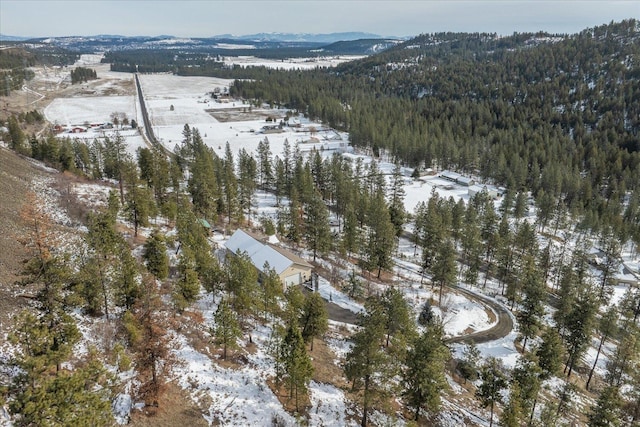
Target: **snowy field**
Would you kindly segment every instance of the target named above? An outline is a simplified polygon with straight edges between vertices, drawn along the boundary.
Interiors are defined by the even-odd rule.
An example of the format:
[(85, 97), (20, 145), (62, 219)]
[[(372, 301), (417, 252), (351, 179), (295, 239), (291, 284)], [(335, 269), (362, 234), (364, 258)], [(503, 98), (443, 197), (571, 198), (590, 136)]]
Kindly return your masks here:
[(129, 112), (127, 117), (136, 118), (136, 104), (134, 96), (97, 96), (93, 97), (58, 98), (52, 101), (46, 108), (45, 113), (47, 120), (54, 124), (65, 125), (69, 127), (76, 126), (81, 126), (86, 123), (103, 123), (111, 121), (111, 113), (118, 112)]
[(248, 67), (263, 66), (267, 68), (286, 70), (308, 70), (318, 68), (327, 68), (334, 67), (342, 63), (351, 61), (363, 58), (365, 56), (349, 55), (341, 56), (320, 56), (312, 58), (292, 58), (280, 60), (271, 60), (250, 56), (226, 57), (223, 62), (227, 65), (239, 65), (243, 67)]

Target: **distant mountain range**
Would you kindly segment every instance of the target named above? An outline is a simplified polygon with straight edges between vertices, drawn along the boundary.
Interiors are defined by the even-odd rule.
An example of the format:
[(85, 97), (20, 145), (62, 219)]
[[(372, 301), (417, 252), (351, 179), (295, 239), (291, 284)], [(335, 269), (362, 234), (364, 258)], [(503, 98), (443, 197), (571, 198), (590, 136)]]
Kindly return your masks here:
[(24, 41), (30, 39), (29, 37), (12, 36), (8, 35), (0, 34), (0, 42), (3, 41)]
[(231, 34), (224, 34), (207, 37), (178, 37), (171, 35), (143, 36), (128, 36), (107, 34), (103, 34), (87, 36), (80, 36), (74, 35), (50, 37), (28, 37), (0, 34), (0, 41), (53, 40), (91, 40), (95, 41), (102, 40), (158, 40), (229, 40), (264, 43), (264, 42), (309, 43), (328, 44), (343, 41), (350, 41), (364, 39), (393, 39), (400, 40), (401, 38), (393, 36), (385, 37), (373, 33), (357, 32), (344, 32), (317, 34), (311, 33), (277, 33), (260, 33), (236, 36)]
[(370, 55), (394, 46), (404, 40), (396, 37), (384, 38), (375, 34), (360, 32), (341, 32), (327, 34), (261, 33), (239, 36), (226, 34), (203, 38), (176, 37), (171, 35), (145, 36), (127, 36), (106, 34), (89, 36), (69, 36), (28, 38), (5, 35), (0, 35), (0, 42), (9, 42), (14, 43), (27, 42), (36, 48), (60, 47), (75, 52), (96, 52), (138, 50), (152, 50), (163, 49), (170, 50), (207, 52), (211, 54), (233, 56), (237, 55), (274, 56), (273, 52), (278, 51), (277, 55), (304, 56), (310, 54), (349, 55)]
[(395, 37), (383, 37), (372, 33), (356, 32), (339, 32), (337, 33), (320, 34), (304, 33), (260, 33), (248, 35), (236, 36), (230, 34), (226, 34), (214, 36), (212, 38), (250, 41), (259, 42), (300, 42), (323, 43), (333, 43), (341, 41), (349, 41), (365, 39), (397, 38)]

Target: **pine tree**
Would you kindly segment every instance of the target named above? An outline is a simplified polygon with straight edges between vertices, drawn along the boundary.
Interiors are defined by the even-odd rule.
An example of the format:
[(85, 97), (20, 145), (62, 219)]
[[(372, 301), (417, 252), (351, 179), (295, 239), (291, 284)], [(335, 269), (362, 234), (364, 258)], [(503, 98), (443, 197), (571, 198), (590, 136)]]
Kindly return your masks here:
[(625, 332), (614, 352), (609, 358), (607, 365), (607, 373), (605, 377), (605, 382), (609, 385), (619, 387), (623, 384), (624, 379), (640, 365), (640, 328), (634, 324), (627, 323), (620, 328)]
[(422, 306), (417, 320), (419, 325), (426, 327), (430, 326), (436, 319), (435, 314), (434, 316), (433, 310), (428, 300)]
[(144, 259), (148, 270), (157, 280), (163, 280), (167, 278), (169, 270), (169, 262), (166, 245), (164, 237), (158, 229), (154, 229), (147, 240), (144, 245), (143, 259)]
[(536, 336), (541, 326), (544, 313), (543, 300), (546, 294), (540, 273), (532, 256), (526, 256), (525, 263), (522, 273), (520, 274), (524, 296), (521, 307), (516, 316), (519, 323), (520, 333), (524, 339), (523, 342), (523, 353), (526, 349), (527, 340)]
[(344, 225), (342, 231), (342, 236), (340, 244), (341, 250), (344, 253), (349, 257), (354, 253), (358, 253), (360, 249), (361, 234), (361, 230), (358, 225), (357, 218), (355, 211), (355, 207), (350, 203), (346, 210), (344, 218)]
[(633, 323), (637, 323), (637, 321), (640, 316), (640, 289), (632, 289), (630, 286), (625, 292), (625, 293), (620, 304), (622, 313), (629, 319), (633, 320)]
[(504, 373), (504, 369), (500, 361), (492, 357), (485, 362), (480, 371), (480, 380), (482, 381), (476, 392), (476, 398), (479, 398), (483, 408), (490, 407), (490, 427), (493, 425), (493, 417), (495, 405), (502, 402), (502, 390), (507, 387), (507, 380)]
[(621, 417), (620, 410), (622, 403), (620, 396), (618, 387), (614, 386), (606, 386), (601, 392), (596, 405), (588, 415), (588, 427), (616, 427), (621, 425)]
[(598, 323), (598, 327), (601, 337), (599, 343), (595, 360), (593, 365), (589, 373), (588, 379), (585, 385), (585, 389), (589, 390), (589, 388), (603, 345), (607, 339), (615, 334), (617, 330), (617, 326), (618, 316), (616, 307), (612, 307), (602, 315)]
[[(110, 387), (112, 383), (110, 376), (95, 355), (95, 351), (91, 350), (85, 361), (81, 361), (79, 366), (72, 370), (62, 371), (55, 375), (43, 373), (37, 376), (32, 376), (28, 373), (16, 376), (10, 390), (12, 398), (9, 402), (9, 410), (14, 416), (14, 426), (51, 425), (111, 425), (113, 421), (110, 402), (111, 396)], [(19, 357), (18, 364), (24, 368), (28, 359)], [(29, 357), (23, 354), (22, 357)]]
[(362, 416), (361, 423), (363, 427), (367, 425), (372, 397), (380, 392), (390, 373), (389, 368), (392, 364), (388, 354), (384, 350), (384, 322), (377, 311), (360, 317), (358, 324), (362, 327), (351, 338), (353, 346), (346, 356), (344, 369), (345, 375), (350, 382), (352, 390), (362, 390)]
[(387, 378), (388, 357), (383, 348), (384, 330), (381, 318), (370, 316), (363, 316), (360, 322), (361, 329), (352, 336), (353, 346), (346, 356), (346, 360), (344, 369), (347, 379), (352, 382), (352, 390), (362, 390), (363, 414), (361, 421), (361, 426), (366, 427), (368, 422), (368, 417), (372, 396), (376, 394)]
[[(518, 401), (513, 403), (518, 405), (522, 413), (520, 418), (528, 418), (530, 423), (532, 422), (539, 392), (541, 387), (543, 372), (534, 359), (531, 354), (525, 354), (519, 359), (517, 364), (512, 373), (512, 390), (514, 382), (517, 386)], [(509, 410), (507, 407), (504, 412)]]
[(257, 283), (258, 277), (258, 272), (254, 266), (246, 252), (243, 252), (227, 257), (227, 291), (232, 295), (231, 304), (233, 308), (240, 316), (240, 322), (243, 327), (246, 326), (249, 316), (253, 315), (258, 303), (258, 287)]
[(313, 253), (313, 260), (316, 261), (316, 257), (318, 253), (325, 254), (329, 249), (331, 245), (331, 232), (329, 224), (329, 214), (321, 195), (317, 190), (314, 190), (310, 202), (306, 205), (304, 221), (304, 234), (307, 245)]
[(237, 348), (237, 340), (241, 335), (241, 330), (238, 323), (236, 315), (229, 304), (225, 299), (222, 299), (219, 304), (214, 317), (214, 321), (215, 323), (212, 329), (212, 336), (213, 334), (215, 344), (223, 346), (223, 359), (226, 360), (227, 356), (227, 350)]
[(164, 151), (159, 148), (154, 148), (152, 152), (152, 164), (153, 170), (151, 176), (151, 180), (150, 184), (153, 190), (156, 204), (162, 210), (169, 201), (168, 194), (168, 189), (171, 183), (171, 164)]
[(620, 258), (621, 246), (619, 238), (611, 228), (607, 228), (601, 232), (600, 241), (600, 246), (603, 253), (603, 262), (599, 265), (602, 275), (598, 294), (601, 301), (604, 301), (610, 295), (613, 284), (613, 276), (619, 267), (621, 262)]
[(181, 250), (190, 250), (190, 255), (195, 259), (195, 265), (194, 267), (197, 272), (200, 279), (204, 279), (216, 269), (217, 265), (212, 255), (211, 247), (207, 239), (207, 231), (197, 219), (187, 203), (180, 205), (180, 212), (177, 219), (178, 238)]
[(521, 395), (520, 384), (519, 382), (511, 382), (508, 401), (500, 417), (500, 425), (504, 427), (519, 427), (521, 424), (524, 417), (523, 410), (523, 404)]
[(514, 204), (513, 211), (514, 219), (518, 220), (524, 217), (526, 213), (527, 207), (527, 193), (520, 191), (517, 195)]
[(385, 332), (385, 347), (389, 347), (391, 337), (395, 338), (397, 346), (402, 348), (415, 336), (415, 325), (412, 312), (402, 292), (394, 287), (388, 287), (379, 299), (374, 298), (366, 303), (371, 306), (371, 301), (375, 301), (374, 307), (370, 308), (379, 310)]
[(9, 131), (9, 148), (13, 150), (21, 153), (25, 153), (27, 149), (25, 143), (26, 138), (19, 123), (15, 115), (9, 115), (7, 123), (7, 127)]
[(412, 342), (412, 347), (406, 352), (405, 367), (402, 371), (403, 393), (408, 405), (414, 409), (415, 421), (419, 420), (420, 412), (424, 409), (431, 416), (438, 414), (440, 407), (440, 397), (448, 385), (444, 372), (446, 363), (449, 357), (449, 351), (442, 341), (443, 331), (442, 324), (433, 324)]
[(216, 218), (220, 196), (220, 192), (218, 178), (216, 174), (216, 163), (217, 157), (213, 151), (203, 143), (198, 133), (194, 131), (195, 135), (193, 139), (193, 160), (189, 167), (188, 189), (190, 193), (194, 211), (197, 216), (207, 218), (212, 221)]
[(283, 188), (287, 197), (291, 197), (292, 181), (294, 167), (294, 160), (292, 157), (291, 146), (288, 140), (289, 139), (285, 139), (283, 146), (283, 154), (281, 166), (282, 178), (282, 182)]
[(399, 162), (394, 167), (389, 194), (389, 208), (390, 220), (394, 226), (396, 237), (400, 237), (403, 231), (403, 227), (406, 217), (406, 213), (404, 207), (404, 199), (405, 195), (404, 184), (404, 180)]
[(496, 264), (498, 277), (502, 283), (502, 295), (505, 295), (511, 304), (511, 308), (513, 309), (521, 287), (515, 269), (516, 263), (514, 259), (515, 245), (515, 237), (510, 227), (506, 214), (500, 222), (498, 229), (496, 243)]
[[(21, 217), (29, 231), (20, 241), (26, 248), (28, 257), (25, 261), (20, 283), (24, 285), (36, 285), (35, 303), (39, 314), (34, 320), (34, 325), (28, 325), (26, 320), (21, 336), (26, 339), (32, 332), (27, 329), (32, 327), (39, 331), (36, 335), (45, 341), (41, 350), (49, 364), (56, 366), (56, 371), (60, 371), (60, 364), (69, 356), (74, 344), (78, 341), (80, 335), (73, 320), (66, 312), (70, 307), (70, 302), (67, 290), (72, 279), (71, 266), (68, 258), (57, 249), (58, 239), (51, 227), (51, 220), (36, 201), (35, 194), (27, 193), (27, 203), (21, 211)], [(45, 333), (47, 338), (42, 338)]]
[(271, 188), (274, 178), (271, 156), (272, 154), (270, 149), (269, 140), (265, 136), (264, 140), (260, 140), (257, 147), (258, 159), (258, 172), (260, 188), (262, 189)]
[(280, 202), (282, 197), (288, 196), (287, 189), (286, 172), (285, 163), (277, 155), (274, 160), (274, 192), (276, 199), (276, 206), (280, 206)]
[(636, 425), (640, 420), (640, 363), (636, 363), (636, 369), (630, 370), (628, 382), (628, 386), (623, 394), (624, 401), (623, 410), (626, 416), (626, 420), (630, 420), (632, 426)]
[(286, 381), (288, 385), (290, 393), (290, 397), (295, 399), (296, 411), (299, 411), (300, 394), (307, 394), (307, 386), (313, 374), (313, 367), (310, 359), (306, 352), (304, 341), (300, 329), (294, 324), (289, 326), (282, 342), (281, 353)]
[(200, 291), (200, 283), (196, 269), (195, 258), (191, 250), (185, 247), (183, 248), (179, 258), (178, 267), (179, 277), (175, 285), (173, 295), (173, 300), (178, 311), (182, 311), (189, 305), (195, 301)]
[(238, 193), (240, 210), (244, 209), (250, 224), (251, 211), (254, 201), (255, 192), (257, 185), (257, 165), (255, 159), (244, 150), (244, 148), (240, 150), (238, 163), (239, 168), (238, 185), (239, 189)]
[(235, 171), (235, 165), (232, 153), (228, 141), (225, 147), (225, 157), (223, 163), (223, 167), (222, 178), (224, 203), (229, 225), (232, 220), (236, 220), (241, 212), (238, 205), (238, 197), (237, 179)]
[(143, 147), (139, 147), (136, 151), (137, 165), (140, 171), (140, 179), (146, 183), (148, 187), (151, 187), (154, 180), (154, 158), (153, 153), (150, 148)]
[(54, 312), (44, 312), (36, 315), (25, 311), (18, 316), (15, 329), (8, 337), (10, 342), (19, 347), (21, 355), (16, 363), (24, 372), (24, 380), (33, 384), (54, 366), (56, 374), (60, 372), (62, 363), (70, 357), (74, 346), (80, 339), (81, 335), (72, 317), (62, 311)]
[(432, 282), (434, 285), (439, 287), (439, 296), (438, 303), (442, 304), (442, 297), (444, 288), (455, 284), (457, 271), (456, 266), (456, 253), (453, 244), (450, 240), (445, 240), (439, 247), (431, 269), (432, 271)]
[(286, 289), (284, 297), (286, 301), (285, 312), (283, 318), (286, 324), (297, 324), (298, 320), (303, 317), (303, 311), (306, 299), (305, 296), (300, 287), (291, 286)]
[(119, 181), (120, 199), (121, 204), (124, 204), (124, 182), (125, 178), (124, 173), (126, 168), (125, 165), (132, 162), (131, 155), (126, 152), (126, 142), (123, 136), (118, 132), (116, 132), (115, 137), (111, 138), (107, 137), (104, 142), (104, 150), (103, 154), (104, 160), (104, 174), (109, 178), (115, 179)]
[(140, 282), (140, 269), (138, 261), (132, 254), (128, 246), (123, 246), (120, 255), (115, 264), (115, 269), (113, 277), (113, 295), (115, 304), (120, 307), (127, 309), (131, 308), (135, 302), (139, 297), (141, 293)]
[(377, 277), (380, 278), (383, 269), (389, 269), (393, 266), (392, 255), (394, 253), (396, 245), (396, 239), (394, 230), (386, 204), (382, 192), (377, 192), (371, 204), (369, 212), (367, 216), (369, 229), (366, 239), (365, 257), (366, 255), (365, 263), (368, 269), (377, 269)]
[(463, 265), (466, 264), (466, 269), (464, 273), (464, 282), (472, 286), (477, 284), (480, 268), (480, 257), (482, 250), (482, 246), (480, 232), (477, 221), (477, 213), (474, 207), (470, 204), (465, 212), (464, 223), (462, 230), (461, 244), (462, 248)]
[(349, 274), (347, 279), (343, 287), (343, 291), (351, 298), (356, 299), (361, 299), (364, 295), (363, 283), (353, 270)]
[(542, 340), (535, 353), (538, 359), (538, 365), (542, 371), (541, 378), (546, 379), (559, 374), (563, 364), (563, 360), (565, 352), (563, 346), (562, 340), (556, 328), (546, 327), (542, 335)]
[(93, 307), (94, 314), (98, 314), (97, 307), (97, 298), (102, 299), (102, 312), (108, 319), (110, 303), (113, 291), (114, 278), (118, 263), (119, 248), (126, 248), (126, 243), (123, 238), (115, 229), (115, 209), (114, 204), (118, 204), (116, 192), (109, 193), (116, 198), (109, 198), (112, 203), (107, 211), (96, 214), (90, 214), (88, 218), (88, 232), (86, 238), (89, 248), (89, 253), (84, 263), (84, 267), (81, 271), (86, 279), (84, 283), (87, 307)]
[(284, 219), (283, 217), (285, 232), (285, 236), (292, 241), (298, 243), (302, 237), (303, 229), (303, 223), (302, 208), (301, 208), (297, 189), (294, 187), (291, 191), (290, 201), (289, 205), (284, 214)]
[(420, 211), (420, 219), (418, 222), (422, 227), (416, 230), (420, 237), (419, 239), (422, 250), (422, 268), (425, 273), (431, 272), (438, 248), (440, 247), (446, 236), (446, 232), (444, 228), (440, 205), (441, 203), (440, 199), (434, 188), (429, 199), (427, 206)]
[(166, 380), (166, 376), (170, 371), (174, 361), (167, 331), (167, 320), (164, 305), (161, 300), (154, 280), (149, 276), (144, 276), (143, 281), (143, 292), (131, 311), (125, 312), (123, 319), (124, 326), (128, 333), (128, 339), (131, 347), (134, 352), (134, 360), (140, 383), (139, 393), (147, 406), (158, 406), (158, 400), (163, 391)]
[(564, 371), (570, 377), (574, 367), (581, 357), (590, 341), (595, 323), (595, 315), (597, 308), (597, 301), (593, 291), (586, 289), (583, 293), (577, 296), (575, 305), (569, 314), (566, 321), (567, 334), (565, 338), (568, 356)]
[(465, 381), (465, 385), (467, 380), (473, 381), (477, 379), (479, 374), (478, 364), (480, 359), (480, 352), (475, 343), (472, 341), (467, 343), (463, 351), (463, 360), (458, 361), (456, 369), (458, 370)]
[(261, 291), (263, 299), (263, 315), (265, 322), (267, 318), (267, 314), (277, 315), (280, 309), (278, 302), (279, 297), (283, 296), (283, 284), (277, 272), (269, 264), (266, 260), (261, 275)]
[(300, 326), (303, 339), (306, 343), (310, 343), (310, 351), (313, 351), (313, 346), (314, 338), (322, 335), (328, 329), (328, 317), (324, 301), (319, 293), (313, 292), (305, 297), (305, 302), (302, 311), (302, 315), (298, 322)]
[(99, 263), (91, 256), (83, 256), (80, 262), (78, 271), (74, 276), (72, 284), (74, 291), (82, 301), (80, 303), (84, 312), (91, 316), (97, 316), (102, 314), (103, 305), (102, 284), (100, 273)]

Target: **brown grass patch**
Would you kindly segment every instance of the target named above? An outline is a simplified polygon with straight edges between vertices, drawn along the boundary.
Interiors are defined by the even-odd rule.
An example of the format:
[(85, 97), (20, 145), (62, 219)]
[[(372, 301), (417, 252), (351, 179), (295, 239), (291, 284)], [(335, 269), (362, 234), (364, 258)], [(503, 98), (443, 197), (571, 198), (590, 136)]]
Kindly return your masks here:
[(315, 339), (313, 351), (310, 351), (309, 354), (312, 359), (312, 364), (314, 369), (313, 380), (318, 382), (331, 384), (342, 389), (347, 389), (349, 384), (344, 376), (342, 369), (334, 363), (337, 357), (324, 340), (320, 339)]
[(296, 411), (295, 393), (294, 391), (294, 396), (290, 396), (290, 391), (284, 383), (280, 384), (276, 384), (275, 378), (269, 378), (266, 382), (268, 386), (288, 413), (293, 414), (297, 414), (301, 416), (306, 417), (311, 405), (308, 393), (298, 395), (298, 411)]
[(160, 398), (157, 407), (146, 407), (141, 410), (134, 410), (131, 414), (131, 419), (128, 425), (134, 427), (165, 427), (184, 426), (195, 427), (208, 425), (202, 415), (202, 408), (200, 408), (192, 401), (187, 392), (174, 384), (170, 383), (166, 385), (166, 390)]

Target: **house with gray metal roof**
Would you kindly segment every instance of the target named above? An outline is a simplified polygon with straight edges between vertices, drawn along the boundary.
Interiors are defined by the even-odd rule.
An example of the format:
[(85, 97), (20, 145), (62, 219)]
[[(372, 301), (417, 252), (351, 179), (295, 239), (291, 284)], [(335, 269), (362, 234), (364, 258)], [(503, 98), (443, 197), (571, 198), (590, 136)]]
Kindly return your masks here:
[(311, 279), (311, 274), (313, 266), (303, 259), (286, 249), (271, 243), (262, 240), (258, 237), (248, 232), (238, 229), (234, 233), (225, 244), (226, 249), (234, 254), (245, 252), (251, 260), (252, 263), (258, 271), (262, 272), (267, 261), (269, 266), (275, 270), (284, 285), (285, 289), (291, 285), (296, 285), (304, 283)]

